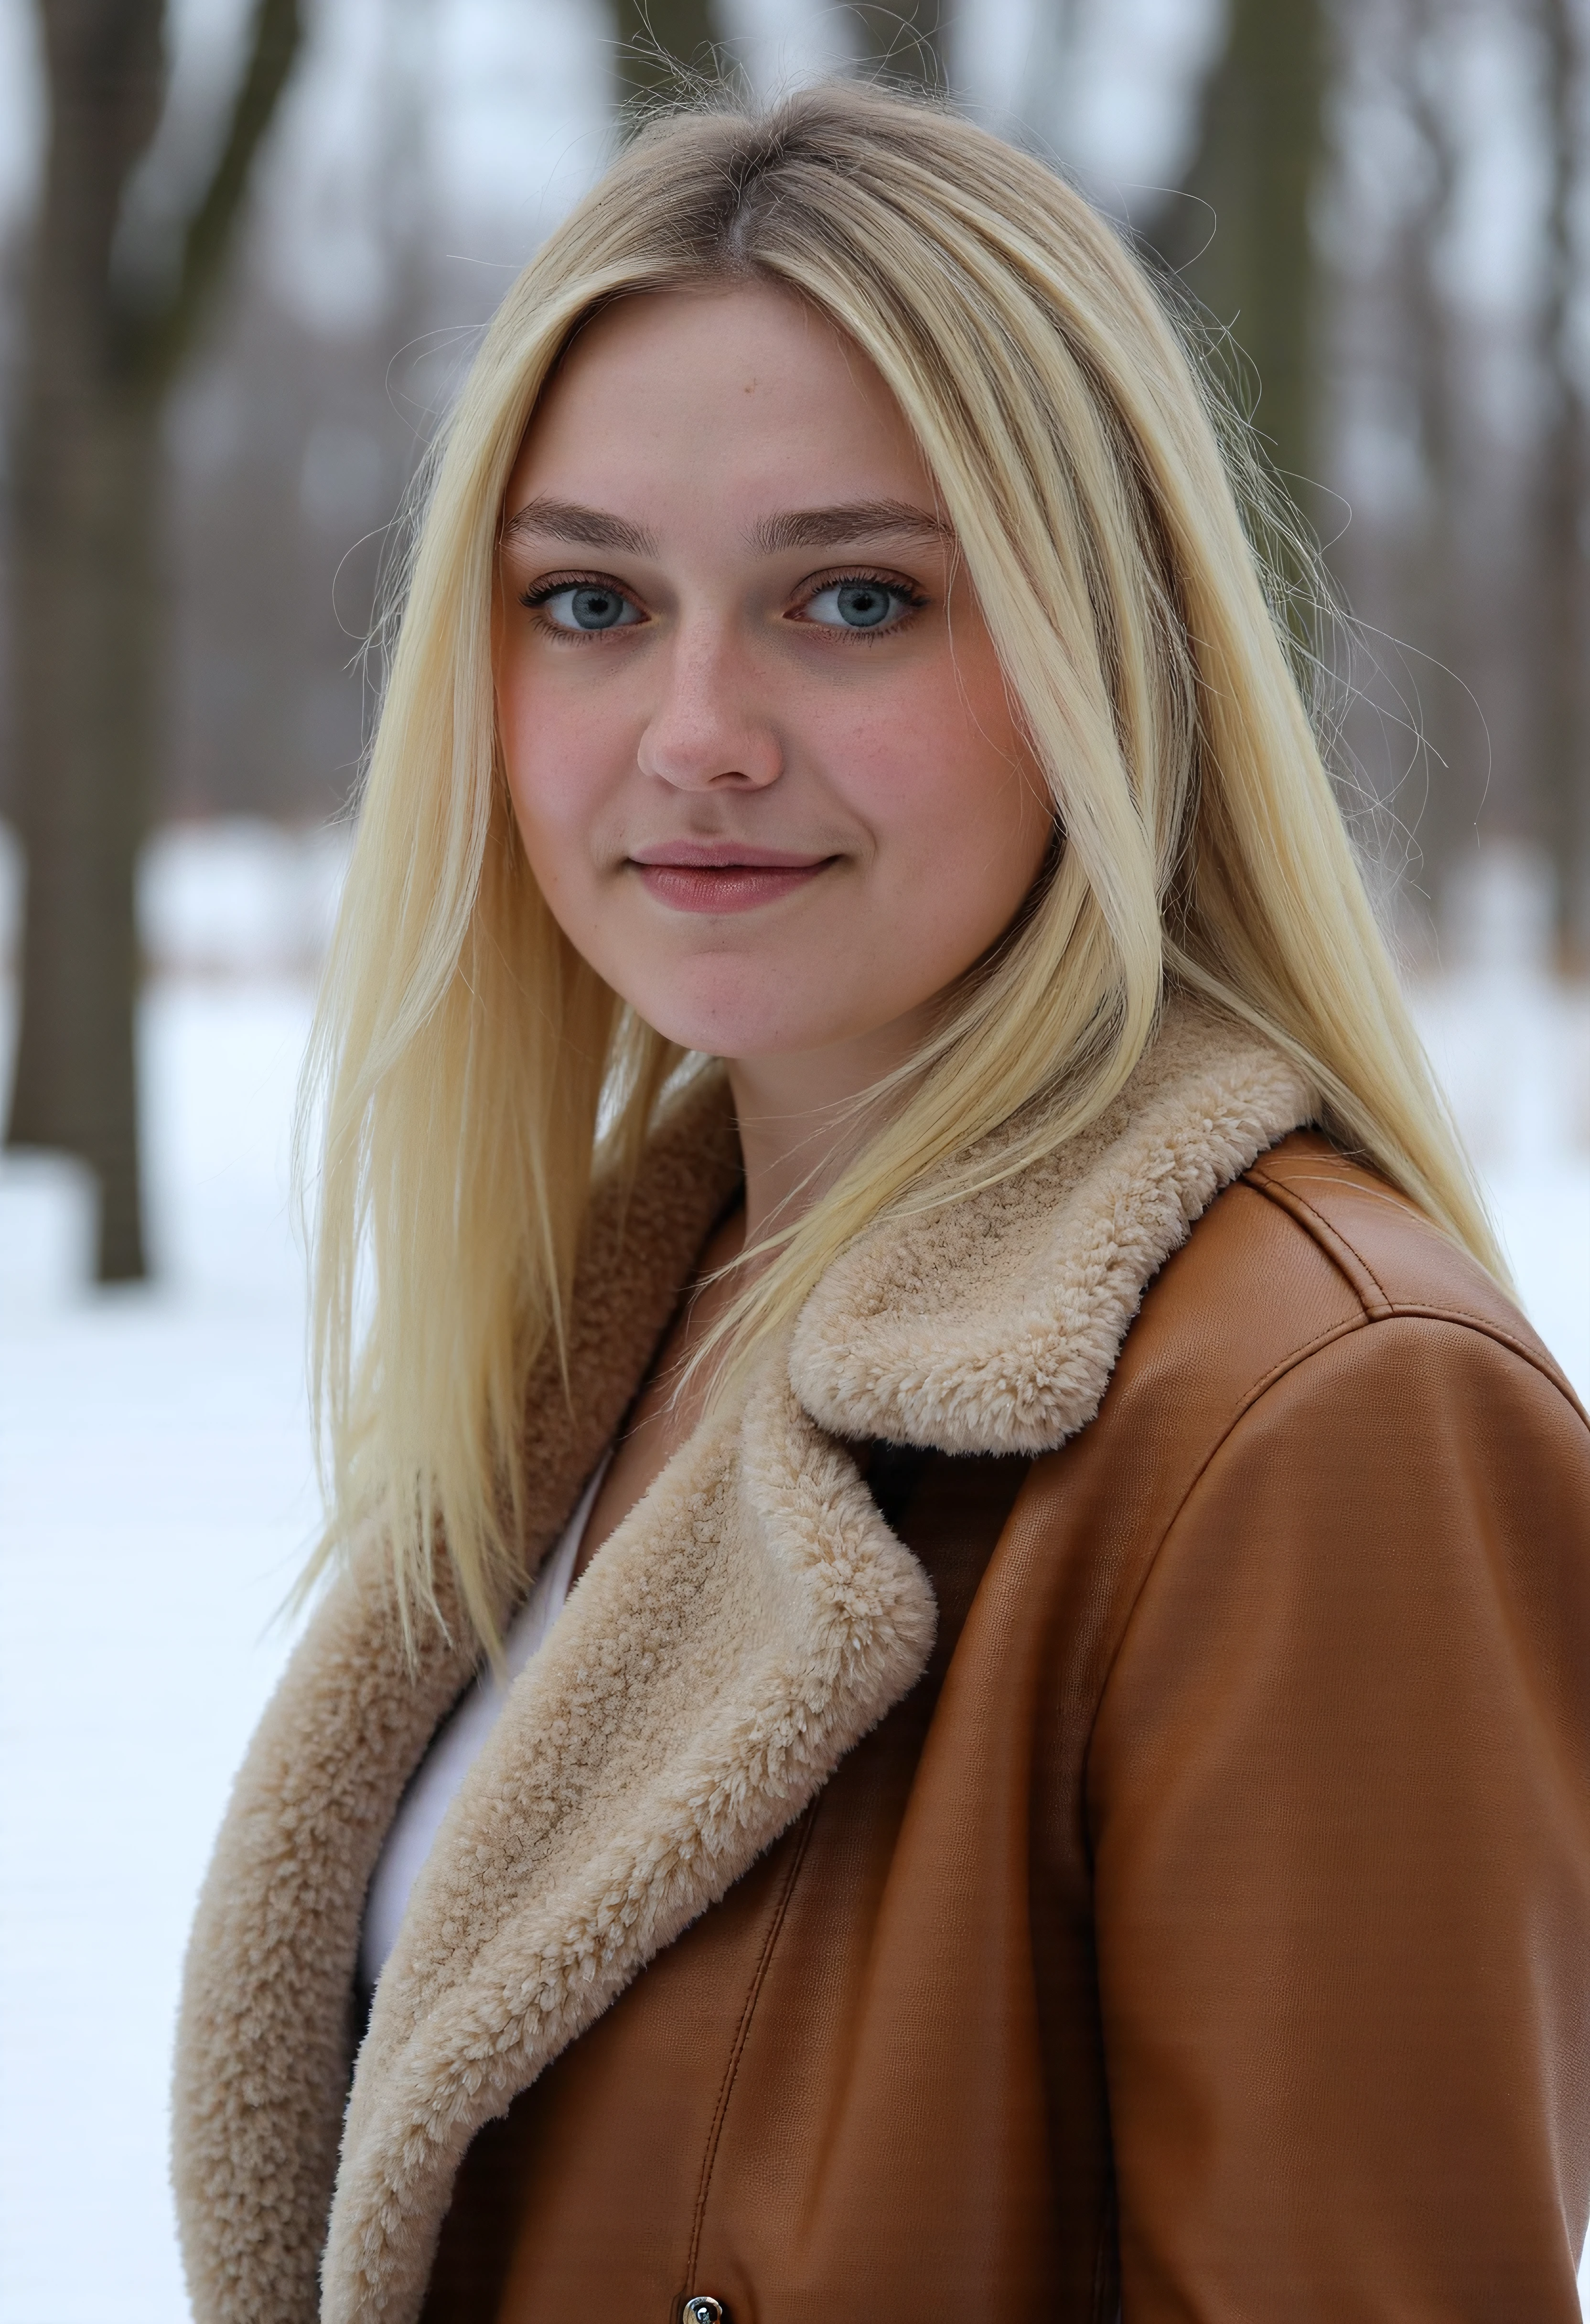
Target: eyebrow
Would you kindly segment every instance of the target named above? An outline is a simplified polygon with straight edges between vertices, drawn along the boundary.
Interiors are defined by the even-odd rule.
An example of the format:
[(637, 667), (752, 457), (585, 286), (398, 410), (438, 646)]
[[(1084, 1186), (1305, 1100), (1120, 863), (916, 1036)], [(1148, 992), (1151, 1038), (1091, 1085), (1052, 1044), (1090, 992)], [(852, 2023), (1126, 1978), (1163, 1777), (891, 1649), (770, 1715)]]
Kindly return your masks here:
[(609, 512), (547, 497), (530, 499), (504, 526), (504, 540), (532, 535), (601, 549), (612, 549), (645, 557), (657, 557), (657, 540), (648, 531)]
[(752, 540), (756, 548), (767, 554), (798, 549), (820, 549), (886, 537), (936, 541), (951, 538), (951, 527), (936, 514), (903, 503), (878, 500), (787, 512), (765, 519), (753, 528)]
[[(822, 549), (884, 538), (939, 541), (951, 538), (951, 527), (936, 514), (901, 502), (877, 500), (783, 512), (759, 521), (751, 530), (752, 546), (767, 556), (796, 549)], [(659, 554), (656, 538), (646, 530), (608, 512), (539, 495), (528, 503), (505, 523), (503, 539), (538, 537), (652, 558)]]

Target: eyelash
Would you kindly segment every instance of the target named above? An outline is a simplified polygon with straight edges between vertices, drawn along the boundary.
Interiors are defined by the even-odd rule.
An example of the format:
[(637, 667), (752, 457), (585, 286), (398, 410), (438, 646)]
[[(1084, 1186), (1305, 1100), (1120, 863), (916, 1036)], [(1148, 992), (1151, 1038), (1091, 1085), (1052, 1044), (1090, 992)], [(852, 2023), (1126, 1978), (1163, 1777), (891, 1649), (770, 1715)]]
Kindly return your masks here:
[[(910, 615), (925, 608), (930, 600), (924, 593), (897, 575), (876, 569), (854, 568), (823, 574), (809, 587), (800, 604), (807, 605), (830, 590), (852, 586), (879, 586), (905, 601), (905, 612), (872, 629), (811, 623), (830, 637), (841, 637), (849, 643), (872, 644), (901, 629)], [(519, 594), (519, 603), (532, 613), (553, 598), (572, 589), (584, 587), (613, 588), (632, 604), (640, 602), (606, 575), (584, 572), (555, 574)], [(591, 644), (614, 632), (604, 631), (579, 632), (546, 623), (542, 626), (560, 640)]]
[(831, 590), (853, 586), (879, 586), (904, 601), (905, 610), (873, 629), (813, 624), (832, 638), (843, 638), (847, 643), (872, 644), (896, 632), (913, 614), (924, 609), (930, 601), (924, 593), (897, 575), (877, 569), (855, 568), (824, 574), (806, 593), (802, 604), (808, 604)]
[[(519, 594), (519, 603), (528, 611), (535, 612), (553, 598), (574, 589), (589, 587), (611, 589), (631, 604), (639, 604), (639, 600), (607, 576), (590, 572), (574, 572), (553, 575)], [(558, 638), (583, 641), (593, 641), (609, 633), (599, 631), (584, 632), (566, 630), (547, 622), (545, 627)]]

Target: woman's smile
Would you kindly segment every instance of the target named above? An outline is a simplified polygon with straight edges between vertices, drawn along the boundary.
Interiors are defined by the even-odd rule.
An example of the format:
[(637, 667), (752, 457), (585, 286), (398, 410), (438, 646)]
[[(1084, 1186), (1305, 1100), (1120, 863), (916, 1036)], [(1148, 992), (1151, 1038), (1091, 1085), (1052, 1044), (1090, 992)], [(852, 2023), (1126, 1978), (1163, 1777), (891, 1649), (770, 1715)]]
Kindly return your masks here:
[(727, 841), (707, 842), (677, 841), (638, 849), (628, 858), (649, 896), (675, 910), (703, 914), (737, 914), (776, 901), (807, 888), (840, 859), (832, 854), (813, 854)]

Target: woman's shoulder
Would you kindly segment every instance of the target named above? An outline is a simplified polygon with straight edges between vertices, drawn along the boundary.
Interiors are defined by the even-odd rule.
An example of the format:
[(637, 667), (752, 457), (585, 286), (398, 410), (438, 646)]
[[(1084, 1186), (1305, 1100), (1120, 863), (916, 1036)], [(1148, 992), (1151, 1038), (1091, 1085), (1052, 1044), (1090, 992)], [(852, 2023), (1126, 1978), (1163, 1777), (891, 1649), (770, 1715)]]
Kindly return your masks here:
[(1535, 1364), (1572, 1397), (1558, 1366), (1517, 1307), (1485, 1271), (1374, 1170), (1349, 1158), (1317, 1131), (1292, 1135), (1254, 1165), (1243, 1183), (1302, 1231), (1341, 1277), (1368, 1322), (1420, 1315), (1473, 1326)]
[(1374, 1169), (1350, 1157), (1319, 1131), (1303, 1130), (1271, 1148), (1215, 1200), (1151, 1287), (1122, 1358), (1122, 1371), (1178, 1377), (1178, 1394), (1236, 1417), (1295, 1370), (1333, 1347), (1340, 1351), (1332, 1370), (1379, 1376), (1402, 1363), (1531, 1371), (1549, 1403), (1563, 1402), (1582, 1426), (1585, 1416), (1559, 1366), (1513, 1302), (1483, 1268)]
[[(1084, 1774), (1092, 1928), (1103, 1997), (1124, 2262), (1197, 2294), (1207, 2284), (1332, 2286), (1367, 2283), (1365, 2236), (1429, 2289), (1428, 2313), (1472, 2314), (1468, 2286), (1534, 2280), (1530, 2314), (1568, 2314), (1581, 2213), (1583, 1967), (1590, 1894), (1590, 1428), (1555, 1363), (1503, 1294), (1387, 1184), (1310, 1133), (1277, 1145), (1216, 1199), (1149, 1292), (1098, 1423), (1115, 1427), (1117, 1499), (1151, 1471), (1109, 1588), (1108, 1619), (1072, 1751)], [(1309, 2313), (1344, 2312), (1351, 2290), (1314, 2301)], [(1335, 2200), (1300, 2203), (1297, 2190), (1335, 2187)], [(1072, 1825), (1052, 1815), (1056, 1861)]]
[(1560, 1369), (1503, 1291), (1388, 1183), (1311, 1131), (1274, 1146), (1213, 1202), (1148, 1291), (1093, 1430), (1037, 1468), (1031, 1503), (1100, 1544), (1092, 1590), (1102, 1605), (1090, 1732), (1098, 1799), (1131, 1795), (1162, 1741), (1172, 1758), (1324, 1786), (1330, 1813), (1348, 1814), (1337, 1780), (1345, 1767), (1367, 1784), (1381, 1761), (1359, 1748), (1372, 1729), (1399, 1764), (1439, 1763), (1455, 1733), (1513, 1752), (1525, 1784), (1523, 1730), (1561, 1729), (1576, 1767), (1590, 1760), (1590, 1422)]
[(1145, 1592), (1170, 1600), (1184, 1584), (1198, 1603), (1234, 1609), (1287, 1577), (1311, 1575), (1328, 1596), (1392, 1555), (1428, 1586), (1438, 1569), (1478, 1568), (1498, 1553), (1519, 1567), (1546, 1565), (1590, 1575), (1590, 1423), (1559, 1367), (1504, 1292), (1388, 1183), (1311, 1130), (1276, 1143), (1217, 1196), (1147, 1287), (1095, 1421), (1034, 1469), (1026, 1505), (1040, 1529), (1092, 1543), (1096, 1589), (1116, 1609), (1103, 1629), (1122, 1637)]

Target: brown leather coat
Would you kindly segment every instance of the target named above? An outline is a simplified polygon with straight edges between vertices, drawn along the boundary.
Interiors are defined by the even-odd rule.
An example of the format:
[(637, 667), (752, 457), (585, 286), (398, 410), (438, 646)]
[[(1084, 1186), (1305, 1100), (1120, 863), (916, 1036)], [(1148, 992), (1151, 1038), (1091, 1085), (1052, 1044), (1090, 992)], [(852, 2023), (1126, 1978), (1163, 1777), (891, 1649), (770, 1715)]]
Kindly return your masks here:
[[(360, 2057), (326, 2257), (325, 2315), (460, 2324), (672, 2319), (703, 2295), (737, 2324), (1218, 2319), (1577, 2319), (1573, 2271), (1590, 2200), (1590, 1430), (1550, 1360), (1508, 1303), (1390, 1190), (1310, 1133), (1268, 1142), (1307, 1111), (1307, 1093), (1197, 1024), (1173, 1028), (1114, 1120), (1036, 1204), (1007, 1198), (917, 1270), (901, 1237), (813, 1298), (777, 1397), (747, 1414), (734, 1459), (698, 1457), (648, 1523), (628, 1597), (616, 1534), (525, 1683), (427, 1873)], [(408, 1681), (372, 1582), (323, 1614), (244, 1773), (194, 1943), (178, 2090), (179, 2183), (199, 2318), (308, 2319), (328, 2200), (362, 1886), (406, 1775), (463, 1674), (440, 1650)], [(687, 1256), (712, 1191), (697, 1162), (657, 1240)], [(548, 1492), (547, 1532), (589, 1462), (582, 1438)]]

